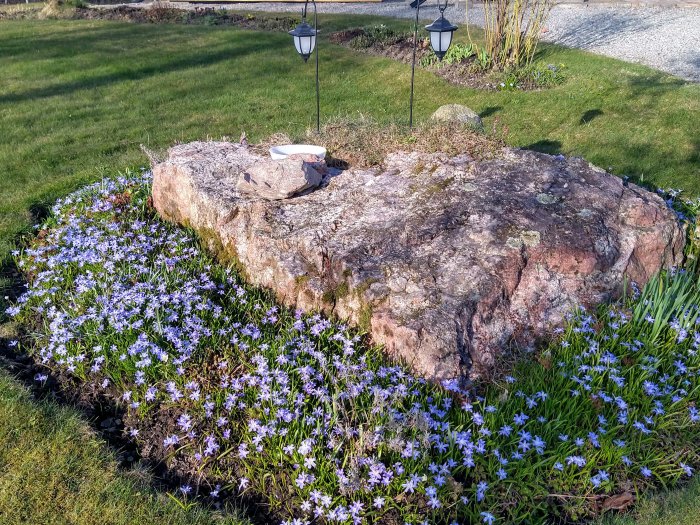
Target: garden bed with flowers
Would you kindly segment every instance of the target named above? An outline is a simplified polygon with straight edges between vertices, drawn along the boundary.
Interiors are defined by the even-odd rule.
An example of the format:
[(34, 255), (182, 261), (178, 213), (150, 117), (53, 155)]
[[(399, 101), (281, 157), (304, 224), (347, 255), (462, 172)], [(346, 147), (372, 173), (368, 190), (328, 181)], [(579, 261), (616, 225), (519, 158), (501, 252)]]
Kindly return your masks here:
[(9, 311), (24, 329), (18, 345), (46, 369), (35, 378), (42, 383), (51, 373), (67, 388), (84, 393), (87, 399), (109, 399), (124, 410), (125, 435), (145, 456), (162, 462), (181, 483), (176, 496), (182, 500), (244, 497), (259, 503), (267, 518), (293, 523), (483, 523), (538, 522), (550, 516), (573, 521), (629, 506), (640, 491), (683, 481), (700, 463), (700, 284), (693, 270), (679, 270), (660, 275), (618, 304), (601, 307), (598, 312), (573, 312), (568, 326), (534, 358), (521, 361), (499, 379), (466, 392), (453, 383), (434, 385), (411, 375), (402, 365), (389, 362), (357, 332), (337, 321), (279, 307), (266, 292), (246, 285), (234, 270), (212, 261), (191, 233), (158, 220), (149, 202), (149, 172), (105, 180), (61, 199), (30, 245), (16, 255), (29, 284), (26, 292)]
[[(473, 44), (457, 42), (451, 45), (441, 62), (432, 50), (429, 40), (422, 31), (418, 37), (416, 52), (416, 64), (443, 78), (452, 84), (487, 90), (533, 90), (547, 88), (561, 84), (565, 81), (564, 66), (552, 64), (538, 64), (523, 66), (506, 72), (493, 70), (488, 53)], [(391, 58), (410, 65), (413, 59), (413, 33), (401, 31), (380, 24), (372, 26), (353, 28), (330, 34), (330, 41), (364, 53)]]

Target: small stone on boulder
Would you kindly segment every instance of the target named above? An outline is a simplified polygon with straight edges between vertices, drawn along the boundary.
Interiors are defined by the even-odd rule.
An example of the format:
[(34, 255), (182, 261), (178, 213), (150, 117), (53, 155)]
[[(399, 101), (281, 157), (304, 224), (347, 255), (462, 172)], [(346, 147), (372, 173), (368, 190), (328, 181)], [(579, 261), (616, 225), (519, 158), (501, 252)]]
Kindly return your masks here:
[(440, 122), (455, 122), (468, 125), (478, 130), (483, 130), (483, 123), (479, 115), (468, 107), (457, 104), (448, 104), (440, 107), (434, 112), (431, 118), (432, 120)]
[(237, 190), (242, 193), (253, 194), (266, 199), (273, 200), (287, 199), (318, 187), (322, 181), (322, 177), (313, 164), (302, 156), (294, 155), (282, 160), (266, 159), (254, 164), (244, 171), (240, 173), (237, 184)]

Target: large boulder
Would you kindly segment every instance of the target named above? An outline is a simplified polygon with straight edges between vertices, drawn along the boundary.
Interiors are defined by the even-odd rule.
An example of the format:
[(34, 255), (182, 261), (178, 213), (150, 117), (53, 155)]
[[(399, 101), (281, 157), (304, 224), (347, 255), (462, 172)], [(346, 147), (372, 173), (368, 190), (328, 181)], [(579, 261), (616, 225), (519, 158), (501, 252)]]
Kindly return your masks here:
[(271, 201), (243, 195), (236, 190), (238, 175), (262, 160), (242, 145), (211, 142), (181, 145), (170, 149), (168, 159), (154, 168), (153, 203), (164, 218), (187, 225), (202, 233), (223, 258), (234, 259), (253, 283), (271, 288), (284, 303), (307, 309), (319, 309), (360, 324), (389, 353), (408, 362), (417, 371), (433, 381), (489, 373), (498, 355), (512, 343), (525, 348), (550, 332), (577, 305), (590, 306), (618, 295), (626, 280), (644, 284), (656, 271), (681, 262), (684, 233), (661, 198), (637, 186), (629, 185), (584, 161), (507, 148), (495, 159), (478, 161), (465, 155), (450, 158), (442, 154), (400, 153), (388, 155), (382, 167), (350, 170), (338, 174), (326, 169), (320, 190), (291, 199)]

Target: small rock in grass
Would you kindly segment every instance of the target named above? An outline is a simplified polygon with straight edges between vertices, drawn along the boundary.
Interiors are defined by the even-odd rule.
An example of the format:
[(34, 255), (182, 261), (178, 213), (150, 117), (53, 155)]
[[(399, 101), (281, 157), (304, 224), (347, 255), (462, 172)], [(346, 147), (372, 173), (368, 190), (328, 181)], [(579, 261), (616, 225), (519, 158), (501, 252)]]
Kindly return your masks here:
[(483, 131), (483, 123), (479, 115), (468, 107), (457, 104), (448, 104), (440, 107), (434, 112), (431, 118), (432, 120), (440, 122), (454, 122), (468, 125), (479, 131)]

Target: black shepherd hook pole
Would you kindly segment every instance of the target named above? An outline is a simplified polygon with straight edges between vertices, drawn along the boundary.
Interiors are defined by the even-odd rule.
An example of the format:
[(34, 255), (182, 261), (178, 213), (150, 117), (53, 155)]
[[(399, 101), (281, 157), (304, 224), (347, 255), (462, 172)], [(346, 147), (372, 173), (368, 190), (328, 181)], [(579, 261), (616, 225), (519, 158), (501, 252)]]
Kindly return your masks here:
[(416, 9), (416, 13), (414, 27), (413, 50), (412, 62), (411, 81), (410, 103), (409, 126), (411, 129), (413, 125), (413, 108), (414, 90), (415, 68), (417, 44), (417, 38), (419, 15), (420, 5), (427, 0), (415, 0), (409, 4), (411, 7)]
[[(320, 134), (320, 94), (319, 71), (319, 55), (318, 46), (319, 44), (318, 39), (317, 8), (315, 0), (311, 0), (314, 8), (314, 29), (316, 33), (315, 42), (315, 50), (316, 84), (317, 120), (317, 134)], [(303, 11), (302, 19), (306, 19), (307, 9), (309, 0), (306, 0)]]
[(293, 38), (296, 49), (304, 61), (306, 63), (313, 52), (315, 51), (316, 59), (316, 101), (317, 117), (316, 122), (317, 134), (320, 134), (320, 91), (319, 72), (318, 33), (317, 29), (318, 25), (316, 0), (312, 0), (314, 11), (314, 27), (309, 26), (306, 20), (309, 0), (306, 0), (302, 9), (302, 19), (299, 25), (289, 33)]

